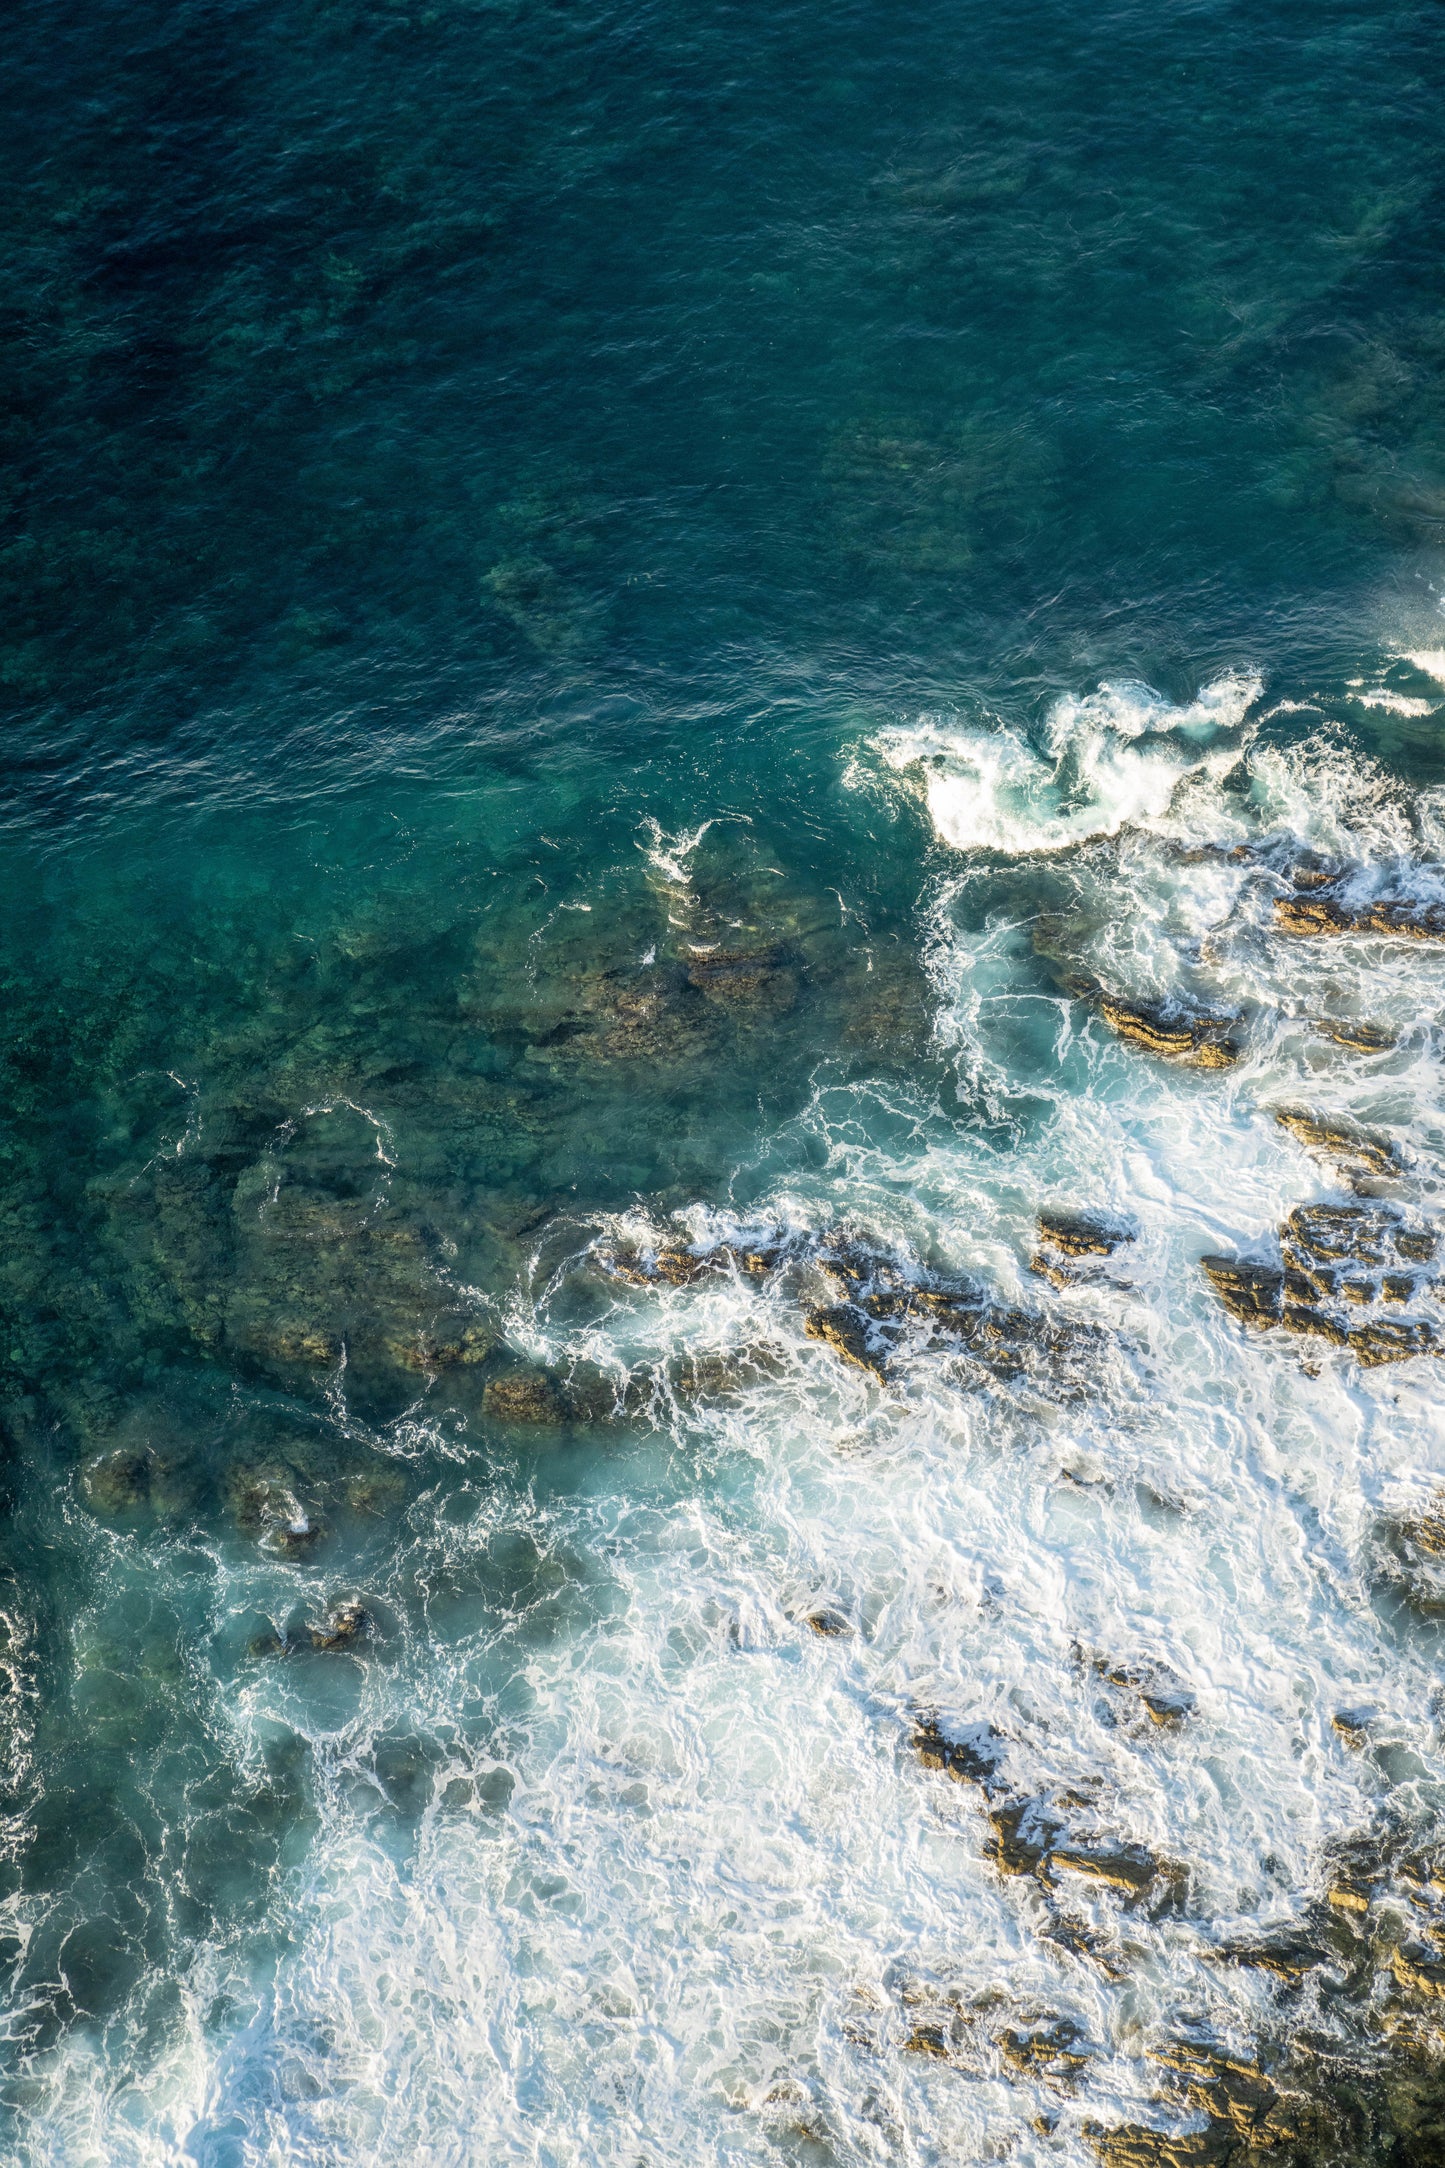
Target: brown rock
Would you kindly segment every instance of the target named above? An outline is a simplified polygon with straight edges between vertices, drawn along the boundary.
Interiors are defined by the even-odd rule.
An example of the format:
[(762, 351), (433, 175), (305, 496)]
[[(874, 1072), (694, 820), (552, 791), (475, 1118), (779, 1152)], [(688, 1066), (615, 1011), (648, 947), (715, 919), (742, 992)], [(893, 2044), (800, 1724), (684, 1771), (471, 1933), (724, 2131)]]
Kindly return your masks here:
[(562, 1396), (553, 1380), (544, 1371), (514, 1371), (488, 1381), (483, 1396), (483, 1410), (493, 1420), (510, 1424), (553, 1425), (563, 1422), (567, 1412)]
[(876, 1347), (871, 1333), (869, 1319), (857, 1305), (849, 1302), (810, 1310), (805, 1317), (805, 1330), (808, 1336), (829, 1346), (847, 1362), (867, 1371), (881, 1381), (886, 1378), (886, 1358)]
[(1301, 1109), (1276, 1109), (1275, 1120), (1310, 1153), (1340, 1167), (1352, 1177), (1388, 1178), (1400, 1172), (1401, 1154), (1392, 1140), (1319, 1118)]
[(1271, 1328), (1281, 1322), (1283, 1273), (1270, 1267), (1223, 1256), (1205, 1256), (1200, 1259), (1201, 1268), (1225, 1308), (1243, 1324)]
[(1198, 1067), (1219, 1068), (1231, 1065), (1239, 1057), (1239, 1044), (1227, 1036), (1231, 1019), (1170, 1014), (1158, 1006), (1126, 1002), (1103, 993), (1099, 1000), (1099, 1012), (1118, 1036), (1156, 1056), (1186, 1062)]

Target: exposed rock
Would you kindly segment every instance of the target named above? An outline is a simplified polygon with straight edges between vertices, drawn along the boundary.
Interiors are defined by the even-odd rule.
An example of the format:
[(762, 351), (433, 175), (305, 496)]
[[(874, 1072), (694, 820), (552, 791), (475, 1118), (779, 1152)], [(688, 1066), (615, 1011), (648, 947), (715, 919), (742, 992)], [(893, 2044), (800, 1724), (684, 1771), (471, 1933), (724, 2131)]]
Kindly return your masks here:
[(1072, 1258), (1112, 1255), (1119, 1247), (1133, 1239), (1131, 1231), (1100, 1215), (1049, 1209), (1038, 1214), (1040, 1240)]
[(1006, 2027), (997, 2038), (1004, 2064), (1026, 2077), (1064, 2084), (1071, 2082), (1088, 2064), (1091, 2058), (1088, 2049), (1080, 2051), (1079, 2044), (1084, 2037), (1080, 2028), (1068, 2018), (1055, 2018), (1032, 2032)]
[(368, 1636), (371, 1626), (370, 1615), (362, 1604), (354, 1599), (344, 1599), (331, 1607), (323, 1624), (309, 1630), (310, 1645), (318, 1651), (335, 1652), (353, 1649)]
[(1112, 1684), (1131, 1689), (1138, 1695), (1150, 1719), (1161, 1728), (1174, 1728), (1193, 1713), (1197, 1705), (1196, 1697), (1185, 1683), (1163, 1665), (1112, 1664), (1103, 1658), (1095, 1660), (1095, 1670)]
[(1445, 1998), (1445, 1964), (1433, 1954), (1414, 1949), (1398, 1948), (1392, 1952), (1390, 1962), (1392, 1973), (1397, 1984), (1412, 1993), (1431, 1999)]
[(1175, 2135), (1146, 2125), (1126, 2124), (1109, 2128), (1086, 2122), (1082, 2132), (1105, 2168), (1226, 2168), (1235, 2149), (1233, 2136), (1218, 2124), (1211, 2124), (1203, 2131)]
[(1063, 1832), (1064, 1824), (1050, 1813), (1044, 1801), (1024, 1798), (990, 1811), (988, 1818), (993, 1834), (987, 1848), (988, 1854), (1002, 1873), (1009, 1876), (1039, 1873), (1048, 1861), (1054, 1841)]
[(1291, 1984), (1297, 1983), (1310, 1973), (1333, 1962), (1330, 1952), (1299, 1933), (1287, 1929), (1259, 1937), (1222, 1944), (1213, 1954), (1217, 1960), (1267, 1972)]
[(1070, 1286), (1093, 1261), (1113, 1255), (1120, 1247), (1134, 1239), (1132, 1231), (1102, 1216), (1058, 1210), (1041, 1212), (1038, 1217), (1040, 1247), (1030, 1261), (1030, 1269), (1060, 1288)]
[(1239, 1258), (1204, 1257), (1200, 1265), (1226, 1309), (1243, 1323), (1266, 1327), (1278, 1325), (1349, 1348), (1366, 1367), (1440, 1351), (1443, 1345), (1437, 1325), (1430, 1317), (1351, 1316), (1381, 1303), (1403, 1305), (1426, 1289), (1417, 1268), (1434, 1257), (1438, 1239), (1432, 1230), (1411, 1226), (1396, 1212), (1380, 1206), (1315, 1204), (1298, 1207), (1279, 1230), (1282, 1268)]
[(1275, 898), (1274, 914), (1277, 927), (1292, 934), (1308, 937), (1351, 934), (1373, 934), (1381, 937), (1432, 940), (1445, 940), (1445, 906), (1403, 898), (1383, 899), (1357, 907), (1347, 903), (1324, 882), (1318, 889), (1301, 892), (1296, 874), (1296, 892)]
[(1098, 1002), (1099, 1013), (1119, 1037), (1156, 1056), (1207, 1068), (1229, 1067), (1239, 1058), (1239, 1044), (1228, 1035), (1234, 1020), (1171, 1010), (1161, 1005), (1130, 1003), (1101, 992)]
[(483, 1409), (488, 1418), (499, 1422), (522, 1425), (557, 1425), (566, 1420), (568, 1411), (563, 1395), (549, 1374), (540, 1370), (517, 1370), (489, 1380), (483, 1394)]
[(926, 1768), (943, 1770), (960, 1781), (975, 1783), (989, 1795), (1006, 1789), (999, 1774), (1007, 1752), (1007, 1741), (988, 1724), (981, 1722), (963, 1728), (953, 1737), (946, 1736), (935, 1717), (920, 1717), (913, 1739), (914, 1748)]
[(947, 2030), (940, 2024), (926, 2024), (915, 2027), (904, 2042), (904, 2052), (925, 2055), (938, 2060), (949, 2061), (951, 2053)]
[(850, 1623), (843, 1614), (829, 1607), (822, 1607), (803, 1615), (803, 1621), (818, 1636), (828, 1638), (847, 1636), (853, 1631)]
[(805, 1316), (804, 1328), (808, 1336), (829, 1346), (847, 1362), (868, 1372), (881, 1381), (887, 1378), (887, 1362), (869, 1318), (856, 1304), (844, 1303), (810, 1310)]
[(1173, 1863), (1162, 1862), (1144, 1846), (1120, 1841), (1083, 1844), (1068, 1843), (1051, 1847), (1047, 1861), (1050, 1876), (1060, 1871), (1076, 1873), (1118, 1890), (1131, 1900), (1182, 1890), (1185, 1872)]
[(1340, 1168), (1351, 1181), (1391, 1178), (1399, 1173), (1403, 1162), (1398, 1148), (1391, 1140), (1317, 1117), (1302, 1109), (1276, 1109), (1275, 1121), (1314, 1156)]
[(1284, 1276), (1281, 1270), (1241, 1259), (1218, 1256), (1205, 1256), (1200, 1259), (1201, 1268), (1225, 1308), (1242, 1323), (1271, 1328), (1280, 1322)]
[(1381, 1027), (1353, 1019), (1321, 1017), (1311, 1020), (1314, 1030), (1347, 1050), (1365, 1053), (1372, 1053), (1386, 1050), (1396, 1045), (1395, 1035)]
[(1267, 2130), (1272, 2140), (1293, 2136), (1288, 2099), (1256, 2063), (1226, 2054), (1208, 2044), (1181, 2040), (1154, 2051), (1152, 2059), (1171, 2072), (1181, 2084), (1187, 2105), (1246, 2139), (1257, 2138)]

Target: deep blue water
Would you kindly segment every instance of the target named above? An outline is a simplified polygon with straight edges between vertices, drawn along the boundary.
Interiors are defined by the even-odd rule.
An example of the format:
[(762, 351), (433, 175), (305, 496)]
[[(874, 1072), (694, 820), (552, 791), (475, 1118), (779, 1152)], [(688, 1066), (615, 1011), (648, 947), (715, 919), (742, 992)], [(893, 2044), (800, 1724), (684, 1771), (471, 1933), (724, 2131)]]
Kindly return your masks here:
[[(518, 6), (507, 0), (20, 0), (7, 21), (4, 159), (3, 992), (4, 1883), (6, 2145), (27, 2162), (1092, 2160), (1086, 2127), (1204, 2115), (1152, 2091), (1148, 2052), (1189, 2024), (1266, 2061), (1312, 2025), (1379, 2046), (1360, 2013), (1394, 1993), (1428, 2031), (1428, 1995), (1355, 1955), (1345, 2015), (1179, 1953), (1317, 1898), (1328, 1845), (1393, 1814), (1418, 1851), (1439, 1825), (1435, 1598), (1395, 1569), (1445, 1460), (1433, 1365), (1290, 1367), (1205, 1306), (1198, 1252), (1265, 1241), (1291, 1204), (1344, 1192), (1268, 1126), (1286, 1098), (1399, 1138), (1412, 1213), (1440, 1196), (1439, 972), (1427, 943), (1289, 944), (1179, 865), (1243, 839), (1273, 880), (1307, 847), (1368, 890), (1433, 897), (1445, 832), (1443, 18), (1431, 5)], [(1149, 1355), (1074, 1405), (928, 1366), (893, 1394), (819, 1345), (781, 1295), (769, 1330), (599, 1278), (587, 1245), (687, 1213), (836, 1228), (1037, 1307), (1026, 1229), (1058, 1199), (1158, 1216), (1135, 1316), (1096, 1318)], [(906, 1747), (910, 1710), (1052, 1735), (1071, 1781), (1108, 1783), (1135, 1840), (1199, 1851), (1184, 1925), (1095, 1924), (1152, 1953), (1064, 1980), (950, 1790), (948, 1833)], [(1145, 1808), (1156, 1742), (1110, 1747), (1067, 1650), (1106, 1632), (1137, 1650), (1193, 1648), (1202, 1724)], [(1234, 1005), (1254, 1036), (1228, 1086), (1118, 1051), (1079, 994), (1079, 958), (1118, 993)], [(1416, 2168), (1439, 2156), (1435, 2107), (1371, 2098), (1312, 2143)], [(986, 1987), (1017, 2026), (1073, 2016), (1095, 2074), (1058, 2082), (976, 2032)], [(1396, 1761), (1342, 1760), (1325, 1674), (1401, 1712)], [(1386, 1021), (1399, 1044), (1362, 1071), (1288, 1036), (1318, 1010)], [(1154, 1523), (1236, 1484), (1224, 1523), (1145, 1569)], [(796, 1803), (837, 1751), (859, 1851)], [(849, 1920), (785, 1930), (782, 1890), (845, 1889)], [(1053, 1585), (1051, 1640), (998, 1593)], [(1076, 1491), (1099, 1516), (1091, 1566), (1062, 1530)], [(1157, 738), (1175, 758), (1157, 804), (1130, 764)], [(993, 1627), (924, 1628), (935, 1585)], [(718, 1684), (765, 1646), (795, 1683)], [(1290, 1676), (1319, 1733), (1270, 1732)], [(821, 1590), (858, 1642), (795, 1627)], [(344, 1599), (368, 1619), (346, 1646), (312, 1646)], [(908, 2050), (925, 2004), (954, 2058)], [(1218, 1563), (1257, 1524), (1264, 1566)], [(1230, 682), (1225, 720), (1189, 704)]]

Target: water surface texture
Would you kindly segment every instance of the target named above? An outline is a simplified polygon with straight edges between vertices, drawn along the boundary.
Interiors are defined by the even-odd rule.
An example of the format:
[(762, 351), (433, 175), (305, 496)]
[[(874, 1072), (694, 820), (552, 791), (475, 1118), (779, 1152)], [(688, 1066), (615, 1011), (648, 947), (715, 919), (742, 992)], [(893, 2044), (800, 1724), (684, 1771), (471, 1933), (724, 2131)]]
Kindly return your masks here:
[(1445, 1308), (1445, 558), (1444, 17), (1430, 4), (637, 5), (568, 0), (18, 0), (6, 26), (4, 169), (0, 1139), (0, 2152), (30, 2168), (532, 2163), (553, 2167), (1428, 2168), (1445, 2156)]

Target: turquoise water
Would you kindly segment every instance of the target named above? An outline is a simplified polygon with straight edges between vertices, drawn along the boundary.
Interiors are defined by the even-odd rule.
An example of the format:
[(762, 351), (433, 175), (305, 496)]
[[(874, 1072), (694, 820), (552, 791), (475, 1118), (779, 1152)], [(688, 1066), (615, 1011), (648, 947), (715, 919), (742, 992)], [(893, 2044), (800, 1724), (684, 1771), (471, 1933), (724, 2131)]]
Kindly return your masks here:
[[(1203, 2039), (1310, 2092), (1309, 2157), (1423, 2165), (1439, 2157), (1438, 2021), (1418, 1971), (1442, 1801), (1434, 1496), (1445, 1470), (1437, 1363), (1364, 1366), (1325, 1339), (1244, 1333), (1198, 1272), (1204, 1251), (1267, 1257), (1291, 1208), (1356, 1193), (1272, 1116), (1292, 1106), (1390, 1140), (1387, 1208), (1430, 1227), (1445, 1185), (1439, 949), (1419, 940), (1291, 940), (1270, 913), (1302, 851), (1343, 872), (1348, 903), (1445, 897), (1440, 16), (1427, 6), (707, 9), (56, 0), (18, 7), (7, 39), (3, 851), (3, 2059), (5, 2152), (30, 2162), (1093, 2162), (1114, 2125), (1223, 2141), (1158, 2055)], [(920, 1763), (914, 1732), (1003, 1739), (1013, 1788), (1165, 1863), (1147, 1903), (1080, 1871), (1000, 1874), (982, 1793)], [(1241, 1936), (1314, 1932), (1339, 1843), (1361, 1837), (1415, 1863), (1302, 1972), (1220, 1961)], [(1094, 987), (1232, 1016), (1242, 1054), (1227, 1072), (1161, 1061), (1108, 1029)], [(818, 1336), (847, 1235), (904, 1322), (870, 1369)], [(1090, 1278), (1031, 1274), (1040, 1207), (1107, 1212), (1133, 1239)], [(967, 1286), (1023, 1352), (997, 1363), (932, 1332), (916, 1293)], [(1185, 1680), (1187, 1720), (1140, 1716), (1138, 1678)], [(1320, 1035), (1319, 1017), (1376, 1028), (1376, 1050)]]

